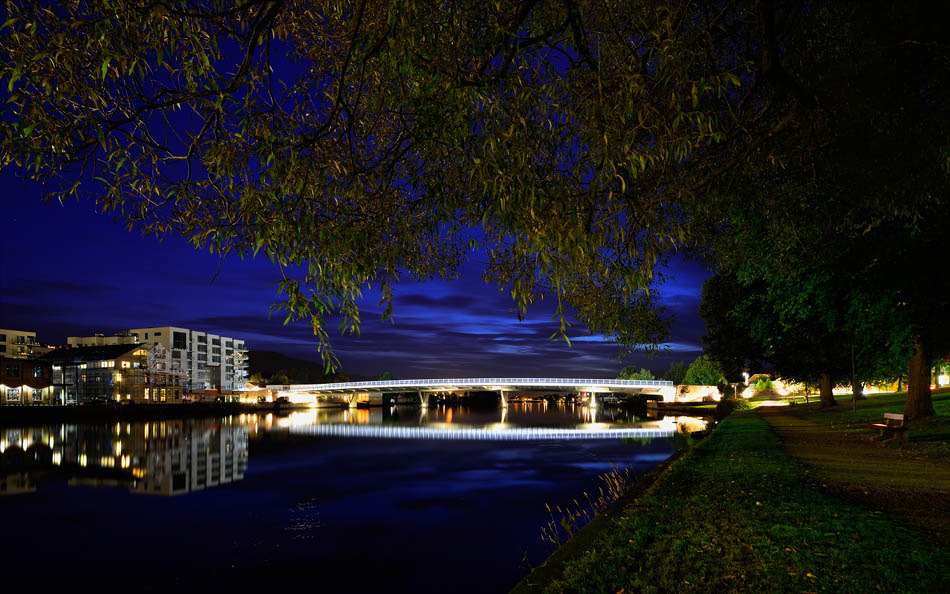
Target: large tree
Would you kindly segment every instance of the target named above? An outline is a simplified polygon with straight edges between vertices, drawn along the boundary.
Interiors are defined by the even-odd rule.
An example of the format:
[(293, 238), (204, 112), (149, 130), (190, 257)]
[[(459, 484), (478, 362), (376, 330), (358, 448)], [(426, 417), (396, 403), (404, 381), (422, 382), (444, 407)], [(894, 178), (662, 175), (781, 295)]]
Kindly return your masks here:
[[(518, 314), (542, 295), (553, 299), (566, 337), (565, 310), (572, 306), (589, 330), (611, 335), (627, 347), (657, 344), (667, 331), (655, 308), (656, 264), (698, 238), (694, 215), (710, 205), (721, 214), (743, 198), (729, 187), (737, 179), (768, 185), (773, 174), (793, 165), (797, 176), (820, 158), (850, 171), (852, 180), (883, 156), (892, 170), (903, 144), (877, 141), (851, 157), (834, 142), (841, 121), (852, 124), (886, 109), (881, 138), (909, 123), (905, 137), (933, 119), (911, 104), (913, 94), (943, 115), (943, 80), (926, 80), (927, 67), (943, 67), (942, 8), (928, 3), (841, 3), (734, 0), (577, 3), (571, 0), (328, 2), (318, 6), (303, 1), (102, 0), (49, 4), (11, 0), (0, 35), (0, 78), (6, 91), (0, 125), (1, 167), (15, 164), (57, 196), (95, 197), (104, 209), (149, 233), (179, 233), (220, 254), (267, 254), (282, 271), (287, 317), (309, 319), (326, 355), (328, 318), (340, 315), (342, 329), (359, 328), (358, 298), (368, 287), (379, 288), (388, 316), (392, 284), (403, 278), (452, 277), (471, 252), (487, 254), (486, 277), (508, 287)], [(906, 183), (914, 174), (897, 171), (900, 181), (860, 196), (854, 210), (900, 203), (901, 234), (921, 211), (921, 185)], [(930, 180), (934, 154), (919, 152), (923, 179)], [(896, 98), (890, 107), (863, 100), (870, 89), (874, 98)], [(926, 130), (934, 140), (944, 131), (937, 125)]]
[(359, 326), (358, 298), (369, 287), (378, 288), (388, 307), (393, 283), (403, 278), (452, 277), (472, 250), (487, 254), (486, 277), (508, 287), (518, 314), (544, 294), (554, 299), (565, 335), (564, 312), (571, 305), (589, 330), (609, 334), (626, 346), (657, 345), (667, 330), (654, 309), (655, 265), (690, 242), (690, 205), (710, 181), (742, 164), (749, 151), (779, 139), (814, 103), (784, 68), (782, 55), (805, 51), (804, 41), (816, 23), (805, 5), (779, 6), (769, 1), (576, 3), (572, 0), (332, 2), (319, 5), (300, 1), (97, 0), (49, 5), (12, 0), (0, 36), (0, 74), (6, 90), (0, 132), (4, 168), (14, 164), (48, 186), (51, 196), (92, 196), (107, 211), (148, 233), (179, 233), (222, 255), (267, 254), (283, 272), (288, 318), (309, 318), (322, 349), (327, 346), (326, 319), (337, 314), (351, 331)]
[[(903, 4), (899, 6), (878, 5), (874, 11), (854, 7), (849, 29), (815, 45), (813, 60), (824, 67), (802, 72), (800, 81), (816, 95), (828, 120), (798, 127), (796, 135), (811, 142), (790, 143), (754, 151), (715, 204), (725, 230), (717, 247), (721, 262), (766, 304), (758, 310), (771, 314), (773, 327), (757, 337), (792, 335), (795, 342), (804, 339), (817, 364), (840, 371), (855, 355), (851, 383), (892, 371), (895, 359), (907, 361), (911, 351), (906, 415), (911, 419), (933, 414), (929, 390), (931, 356), (947, 348), (948, 279), (927, 273), (928, 261), (937, 254), (947, 221), (947, 172), (950, 125), (950, 84), (947, 33), (933, 20), (946, 13), (946, 6)], [(805, 360), (804, 350), (794, 357), (799, 364)]]

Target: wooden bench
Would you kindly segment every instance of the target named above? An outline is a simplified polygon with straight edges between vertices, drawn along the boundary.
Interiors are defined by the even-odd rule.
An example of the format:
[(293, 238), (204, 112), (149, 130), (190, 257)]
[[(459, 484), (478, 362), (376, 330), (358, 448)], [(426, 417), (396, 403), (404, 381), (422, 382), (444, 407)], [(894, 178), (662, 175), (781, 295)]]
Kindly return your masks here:
[(906, 432), (908, 428), (904, 423), (904, 415), (895, 413), (884, 413), (884, 423), (874, 423), (869, 425), (870, 428), (878, 429), (880, 432), (880, 439), (883, 440), (893, 437), (897, 438), (901, 441), (906, 441)]

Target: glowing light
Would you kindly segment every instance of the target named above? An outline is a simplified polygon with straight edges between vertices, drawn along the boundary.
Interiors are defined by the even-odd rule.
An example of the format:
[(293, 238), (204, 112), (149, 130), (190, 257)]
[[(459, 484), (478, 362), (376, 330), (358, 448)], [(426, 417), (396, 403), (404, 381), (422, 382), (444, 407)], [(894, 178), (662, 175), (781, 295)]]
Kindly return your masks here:
[(86, 454), (80, 454), (79, 459), (79, 465), (83, 467), (87, 466), (88, 461), (87, 456)]
[(54, 452), (52, 456), (52, 463), (55, 465), (61, 465), (62, 459), (62, 454), (59, 452)]

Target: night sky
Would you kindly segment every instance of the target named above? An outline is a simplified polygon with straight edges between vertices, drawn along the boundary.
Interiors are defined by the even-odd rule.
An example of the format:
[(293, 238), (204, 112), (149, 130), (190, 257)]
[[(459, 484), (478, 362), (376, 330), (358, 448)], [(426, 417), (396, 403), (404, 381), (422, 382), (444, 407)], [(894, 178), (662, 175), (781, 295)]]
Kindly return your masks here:
[[(217, 256), (196, 250), (179, 237), (145, 238), (97, 210), (93, 202), (44, 203), (39, 186), (27, 183), (10, 169), (0, 176), (5, 233), (0, 234), (0, 328), (36, 331), (39, 342), (62, 344), (69, 335), (109, 334), (133, 327), (173, 325), (245, 339), (250, 350), (271, 350), (308, 360), (319, 359), (310, 327), (305, 322), (284, 326), (281, 313), (268, 314), (277, 298), (275, 283), (278, 275), (265, 256), (248, 262), (235, 257), (219, 263)], [(617, 347), (599, 337), (590, 337), (578, 324), (571, 330), (572, 346), (548, 338), (558, 327), (551, 320), (552, 305), (543, 302), (530, 308), (526, 320), (519, 322), (511, 309), (511, 297), (479, 279), (482, 263), (475, 257), (456, 282), (403, 283), (394, 289), (393, 320), (381, 321), (377, 295), (365, 294), (360, 337), (330, 333), (344, 373), (371, 377), (388, 370), (397, 378), (463, 376), (534, 376), (615, 377), (623, 365), (643, 366), (661, 372), (673, 361), (689, 362), (701, 353), (702, 323), (697, 312), (701, 284), (709, 274), (700, 263), (676, 261), (671, 268), (672, 279), (661, 289), (662, 301), (674, 318), (669, 348), (650, 359), (641, 354), (619, 363), (615, 358)]]

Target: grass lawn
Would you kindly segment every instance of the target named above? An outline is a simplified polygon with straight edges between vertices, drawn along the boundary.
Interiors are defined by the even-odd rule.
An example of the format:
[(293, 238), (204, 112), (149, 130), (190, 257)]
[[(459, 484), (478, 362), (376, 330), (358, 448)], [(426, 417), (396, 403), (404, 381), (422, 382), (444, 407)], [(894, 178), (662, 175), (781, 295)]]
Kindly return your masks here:
[(803, 465), (783, 451), (781, 440), (755, 412), (746, 411), (733, 414), (688, 454), (673, 463), (644, 495), (621, 511), (612, 521), (598, 525), (596, 538), (589, 540), (556, 579), (532, 586), (530, 575), (515, 591), (588, 592), (659, 592), (663, 591), (724, 592), (950, 592), (950, 551), (890, 515), (868, 510), (815, 488)]
[[(906, 392), (873, 395), (856, 403), (856, 410), (852, 411), (852, 403), (850, 394), (837, 398), (839, 406), (829, 409), (821, 409), (814, 405), (799, 409), (795, 406), (794, 414), (850, 433), (874, 437), (879, 432), (868, 427), (869, 423), (882, 423), (884, 413), (903, 413)], [(950, 459), (950, 391), (943, 390), (933, 393), (935, 416), (912, 424), (905, 444), (889, 443), (889, 447), (901, 447), (910, 454), (915, 453), (936, 459)]]

